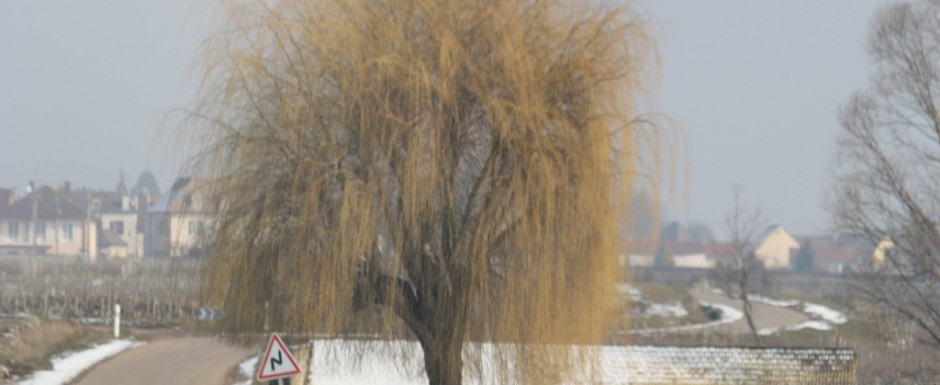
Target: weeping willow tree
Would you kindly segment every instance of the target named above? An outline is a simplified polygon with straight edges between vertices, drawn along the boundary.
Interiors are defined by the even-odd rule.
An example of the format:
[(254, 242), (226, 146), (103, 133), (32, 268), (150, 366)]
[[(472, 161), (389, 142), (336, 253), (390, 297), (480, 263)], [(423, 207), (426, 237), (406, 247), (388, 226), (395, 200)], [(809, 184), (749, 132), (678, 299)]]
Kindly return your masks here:
[(463, 372), (481, 374), (467, 342), (493, 341), (497, 371), (487, 374), (502, 383), (549, 383), (561, 381), (578, 359), (568, 345), (601, 344), (615, 295), (618, 201), (627, 199), (639, 155), (634, 112), (650, 51), (649, 39), (638, 14), (592, 2), (557, 0), (286, 0), (246, 2), (227, 6), (226, 29), (207, 44), (205, 96), (198, 110), (203, 167), (212, 174), (221, 211), (205, 266), (206, 299), (227, 314), (220, 324), (231, 336), (268, 330), (339, 335), (366, 313), (379, 319), (377, 334), (391, 339), (396, 328), (407, 330), (424, 351), (424, 366), (430, 384), (460, 384)]

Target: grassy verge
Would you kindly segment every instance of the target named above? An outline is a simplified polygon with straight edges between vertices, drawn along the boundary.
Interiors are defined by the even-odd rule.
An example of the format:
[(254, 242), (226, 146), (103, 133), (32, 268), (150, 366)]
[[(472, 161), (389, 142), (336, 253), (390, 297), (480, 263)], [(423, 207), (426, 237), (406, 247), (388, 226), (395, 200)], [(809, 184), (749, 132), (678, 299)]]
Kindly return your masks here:
[(638, 285), (638, 289), (642, 291), (644, 300), (651, 302), (657, 302), (661, 303), (672, 302), (681, 302), (686, 299), (689, 295), (686, 290), (677, 288), (662, 284), (653, 282), (645, 282)]
[(712, 321), (694, 297), (685, 289), (654, 282), (645, 282), (638, 285), (638, 289), (642, 291), (644, 301), (654, 303), (680, 303), (689, 314), (683, 317), (666, 317), (658, 316), (640, 317), (636, 316), (631, 318), (630, 329), (651, 329), (681, 326), (693, 324), (706, 323)]
[(107, 330), (91, 328), (65, 321), (40, 320), (36, 318), (17, 319), (0, 319), (0, 326), (7, 331), (0, 339), (0, 364), (6, 366), (16, 375), (21, 377), (38, 370), (47, 370), (52, 369), (51, 358), (66, 352), (83, 350), (108, 339)]

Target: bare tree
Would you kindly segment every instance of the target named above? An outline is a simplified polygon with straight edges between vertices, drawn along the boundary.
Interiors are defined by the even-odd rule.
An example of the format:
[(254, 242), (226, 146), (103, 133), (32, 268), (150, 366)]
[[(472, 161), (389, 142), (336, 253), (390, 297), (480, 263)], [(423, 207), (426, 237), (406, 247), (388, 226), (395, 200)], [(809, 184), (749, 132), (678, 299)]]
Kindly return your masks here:
[(340, 335), (361, 317), (377, 317), (380, 336), (390, 338), (403, 327), (421, 344), (429, 384), (460, 384), (469, 340), (496, 341), (496, 382), (555, 383), (576, 361), (566, 343), (600, 343), (607, 328), (607, 315), (615, 302), (617, 209), (634, 177), (637, 154), (634, 101), (641, 89), (650, 44), (639, 16), (590, 2), (499, 0), (260, 0), (231, 4), (227, 30), (208, 44), (205, 102), (196, 113), (204, 130), (197, 138), (205, 141), (202, 163), (215, 178), (221, 208), (219, 224), (205, 266), (207, 299), (227, 313), (221, 324), (233, 336), (260, 332), (267, 324), (272, 330)]
[(734, 203), (731, 211), (726, 217), (725, 221), (730, 237), (730, 254), (726, 260), (719, 263), (713, 273), (716, 279), (724, 284), (729, 295), (737, 294), (742, 302), (742, 312), (750, 329), (756, 344), (760, 344), (759, 335), (753, 320), (753, 309), (748, 293), (755, 280), (763, 270), (763, 266), (759, 258), (755, 255), (753, 241), (765, 222), (763, 215), (759, 210), (748, 208), (741, 203), (741, 188), (736, 188), (734, 194)]
[(869, 270), (863, 272), (858, 291), (914, 321), (924, 334), (922, 340), (940, 349), (940, 236), (937, 225), (940, 212), (940, 114), (936, 101), (940, 91), (940, 1), (903, 1), (882, 9), (872, 23), (867, 50), (876, 64), (877, 71), (868, 89), (856, 93), (840, 112), (839, 152), (834, 165), (834, 184), (830, 192), (829, 207), (838, 230), (866, 237), (873, 247), (890, 245), (894, 247), (878, 249)]

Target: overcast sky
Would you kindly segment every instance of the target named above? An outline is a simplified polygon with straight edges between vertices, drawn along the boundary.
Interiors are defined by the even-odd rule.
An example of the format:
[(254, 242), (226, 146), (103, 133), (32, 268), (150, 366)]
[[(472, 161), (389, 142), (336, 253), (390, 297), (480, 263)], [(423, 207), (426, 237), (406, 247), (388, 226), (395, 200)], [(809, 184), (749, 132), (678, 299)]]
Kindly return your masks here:
[(658, 0), (648, 2), (649, 10), (658, 21), (657, 30), (662, 62), (662, 76), (659, 97), (660, 109), (679, 124), (686, 145), (689, 170), (687, 186), (688, 200), (679, 199), (669, 204), (668, 216), (681, 221), (696, 220), (710, 224), (720, 237), (727, 234), (723, 219), (732, 206), (734, 185), (742, 186), (744, 204), (761, 209), (769, 222), (782, 225), (794, 233), (823, 232), (829, 228), (829, 220), (822, 206), (823, 194), (828, 185), (828, 166), (836, 148), (834, 139), (838, 129), (838, 107), (847, 101), (853, 92), (866, 87), (873, 69), (865, 50), (870, 21), (876, 12), (890, 2), (873, 0), (829, 1)]
[[(669, 203), (668, 215), (674, 219), (703, 221), (723, 235), (723, 217), (732, 204), (732, 186), (743, 186), (745, 203), (763, 210), (769, 220), (798, 233), (826, 231), (828, 219), (820, 204), (827, 184), (827, 166), (834, 152), (838, 106), (867, 84), (871, 68), (864, 46), (870, 19), (886, 0), (830, 1), (659, 0), (646, 3), (655, 20), (662, 62), (661, 83), (658, 99), (660, 109), (678, 123), (686, 146), (688, 165), (687, 197)], [(28, 180), (55, 186), (68, 179), (78, 186), (114, 188), (122, 168), (132, 184), (143, 169), (153, 169), (163, 189), (176, 177), (182, 155), (173, 137), (172, 110), (185, 107), (193, 100), (197, 81), (191, 67), (199, 44), (206, 36), (207, 17), (186, 0), (0, 0), (0, 187), (15, 187), (22, 193)]]
[(194, 56), (207, 31), (205, 17), (191, 8), (193, 1), (181, 0), (0, 0), (0, 186), (17, 188), (22, 195), (29, 180), (56, 186), (69, 179), (75, 185), (96, 188), (115, 188), (122, 168), (131, 185), (145, 168), (153, 169), (163, 190), (173, 180), (181, 162), (174, 127), (166, 127), (173, 119), (172, 110), (187, 106), (194, 96), (197, 80), (191, 70)]

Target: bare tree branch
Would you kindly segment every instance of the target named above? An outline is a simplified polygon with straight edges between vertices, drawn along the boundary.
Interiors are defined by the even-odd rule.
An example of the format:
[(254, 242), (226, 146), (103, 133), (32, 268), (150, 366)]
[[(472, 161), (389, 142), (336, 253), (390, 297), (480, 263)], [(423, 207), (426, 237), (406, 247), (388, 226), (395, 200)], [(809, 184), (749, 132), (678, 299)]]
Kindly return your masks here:
[(937, 221), (940, 216), (938, 177), (940, 173), (940, 114), (937, 104), (940, 78), (940, 2), (923, 0), (899, 3), (883, 9), (876, 17), (869, 40), (869, 51), (878, 67), (871, 89), (856, 94), (840, 111), (841, 131), (829, 209), (839, 230), (865, 237), (872, 246), (870, 260), (862, 271), (860, 292), (896, 311), (916, 324), (927, 335), (929, 345), (940, 348), (940, 234)]

